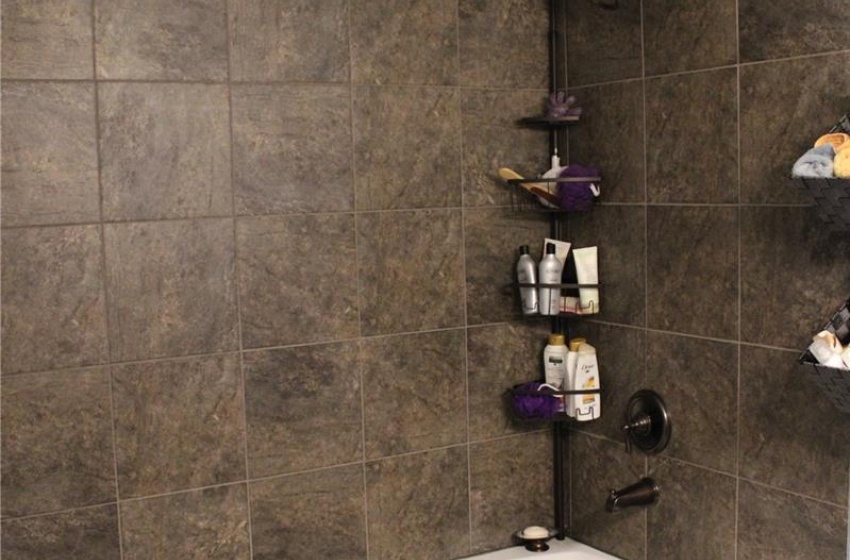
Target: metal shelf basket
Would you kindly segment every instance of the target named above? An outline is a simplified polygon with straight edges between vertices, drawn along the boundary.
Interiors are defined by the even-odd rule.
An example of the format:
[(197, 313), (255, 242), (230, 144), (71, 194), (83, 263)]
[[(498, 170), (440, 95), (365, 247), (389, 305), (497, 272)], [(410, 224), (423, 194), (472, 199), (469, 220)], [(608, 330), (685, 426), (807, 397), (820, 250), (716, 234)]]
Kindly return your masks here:
[(794, 178), (800, 186), (807, 190), (816, 203), (819, 215), (824, 224), (828, 225), (831, 231), (838, 232), (850, 232), (850, 179), (832, 178)]
[[(809, 350), (805, 350), (798, 359), (800, 363), (809, 367), (809, 371), (814, 375), (816, 383), (837, 409), (850, 414), (850, 370), (829, 367), (819, 364)], [(822, 329), (835, 333), (834, 325), (838, 316), (847, 312), (850, 305), (849, 299), (833, 316), (829, 323)]]

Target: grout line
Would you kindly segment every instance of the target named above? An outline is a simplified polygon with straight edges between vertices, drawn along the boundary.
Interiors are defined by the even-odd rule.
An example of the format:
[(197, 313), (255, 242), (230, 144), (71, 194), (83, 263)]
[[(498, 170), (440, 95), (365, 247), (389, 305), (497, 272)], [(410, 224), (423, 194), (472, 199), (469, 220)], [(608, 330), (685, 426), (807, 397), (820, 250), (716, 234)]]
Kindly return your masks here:
[(61, 509), (35, 513), (18, 516), (3, 516), (0, 522), (4, 523), (18, 521), (24, 521), (32, 519), (36, 519), (46, 517), (55, 516), (84, 511), (112, 506), (118, 506), (118, 501), (107, 501), (78, 507)]
[[(93, 78), (91, 82), (94, 96), (95, 154), (96, 158), (98, 203), (98, 227), (100, 235), (102, 293), (103, 297), (103, 312), (106, 331), (105, 336), (107, 360), (111, 362), (113, 354), (111, 339), (113, 333), (109, 311), (111, 307), (109, 303), (108, 274), (106, 242), (106, 230), (104, 222), (104, 196), (103, 191), (101, 147), (102, 147), (100, 114), (99, 85), (97, 66), (97, 53), (96, 44), (97, 34), (96, 17), (97, 11), (96, 0), (90, 0), (90, 7), (91, 41)], [(113, 374), (113, 369), (110, 365), (106, 370), (108, 377), (110, 420), (113, 471), (115, 490), (115, 509), (119, 559), (124, 559), (124, 537), (119, 479), (117, 421), (115, 398), (115, 382)]]
[(738, 477), (739, 481), (747, 483), (774, 491), (779, 492), (808, 501), (839, 508), (843, 510), (847, 510), (847, 504), (838, 503), (811, 496), (769, 484), (745, 477)]
[[(232, 219), (239, 220), (273, 218), (283, 219), (298, 216), (331, 216), (355, 214), (395, 214), (437, 211), (480, 210), (495, 210), (512, 209), (511, 205), (471, 205), (467, 207), (455, 206), (443, 206), (357, 211), (352, 210), (342, 211), (304, 211), (283, 213), (247, 214), (197, 215), (155, 218), (105, 219), (101, 222), (83, 221), (59, 222), (54, 223), (3, 225), (1, 229), (8, 230), (56, 228), (61, 227), (108, 224), (139, 224)], [(790, 208), (809, 208), (814, 204), (754, 203), (697, 203), (675, 202), (596, 202), (597, 206), (612, 207), (705, 207), (715, 208), (719, 207)]]
[(231, 219), (232, 231), (234, 292), (236, 311), (236, 321), (240, 378), (242, 394), (242, 414), (240, 419), (242, 424), (242, 449), (244, 461), (245, 483), (245, 492), (249, 558), (253, 558), (254, 545), (252, 524), (253, 520), (251, 487), (250, 480), (250, 469), (248, 435), (247, 390), (247, 378), (244, 360), (244, 343), (242, 317), (242, 308), (240, 284), (239, 241), (237, 226), (236, 193), (234, 146), (232, 66), (232, 32), (230, 21), (229, 1), (223, 0), (224, 10), (227, 55), (227, 78), (226, 82), (228, 121), (228, 134), (230, 169)]
[(366, 464), (367, 449), (366, 426), (366, 374), (364, 365), (360, 355), (364, 338), (363, 333), (362, 277), (360, 272), (361, 256), (360, 246), (358, 242), (360, 223), (358, 202), (355, 115), (355, 101), (356, 89), (353, 77), (354, 71), (354, 51), (352, 37), (352, 12), (351, 3), (347, 1), (346, 6), (347, 27), (349, 112), (349, 154), (351, 165), (349, 179), (350, 183), (353, 214), (355, 279), (357, 310), (357, 341), (358, 355), (357, 366), (360, 380), (361, 454), (360, 466), (363, 502), (363, 532), (365, 543), (365, 554), (367, 559), (371, 557), (371, 549), (369, 525), (369, 510), (368, 485)]
[(167, 498), (186, 494), (203, 492), (217, 489), (247, 484), (249, 480), (241, 479), (198, 487), (186, 488), (143, 496), (135, 496), (122, 499), (118, 504), (124, 504), (132, 502), (137, 502), (155, 499)]
[[(460, 191), (460, 211), (461, 255), (463, 307), (464, 342), (464, 383), (466, 411), (466, 435), (465, 442), (467, 465), (467, 490), (466, 494), (467, 510), (467, 553), (472, 554), (474, 549), (473, 534), (474, 522), (471, 498), (473, 490), (470, 404), (469, 383), (469, 324), (466, 251), (467, 196), (465, 185), (464, 163), (465, 130), (463, 115), (463, 89), (460, 85), (452, 90), (457, 92), (456, 98), (459, 130), (458, 155), (458, 164), (461, 172), (456, 186)], [(458, 83), (462, 83), (462, 64), (460, 48), (461, 42), (460, 19), (460, 2), (455, 2), (456, 66), (459, 78)]]
[[(52, 369), (14, 372), (3, 372), (4, 376), (8, 377), (72, 371), (84, 371), (107, 367), (117, 367), (186, 361), (209, 357), (224, 356), (237, 353), (238, 349), (225, 351), (197, 354), (190, 354), (160, 357), (138, 360), (132, 360), (80, 365)], [(723, 343), (738, 344), (737, 340), (722, 339), (666, 330), (645, 328), (638, 326), (607, 321), (589, 320), (585, 323), (646, 332)], [(467, 327), (460, 326), (429, 330), (372, 335), (364, 335), (362, 339), (377, 339), (419, 335), (439, 332), (469, 329), (491, 328), (511, 324), (510, 322), (502, 322), (471, 325)], [(241, 352), (248, 354), (305, 347), (320, 346), (357, 342), (359, 338), (348, 338), (335, 340), (301, 343), (291, 345), (253, 348), (246, 348)], [(799, 348), (788, 348), (743, 341), (739, 343), (743, 347), (777, 351), (799, 354)]]
[[(450, 85), (427, 83), (384, 83), (380, 84), (355, 82), (350, 78), (346, 81), (295, 81), (273, 80), (200, 80), (160, 79), (126, 79), (102, 78), (97, 81), (104, 83), (126, 84), (130, 83), (143, 84), (224, 85), (232, 85), (237, 87), (252, 86), (301, 87), (337, 87), (349, 85), (356, 88), (365, 88), (382, 89), (386, 88), (407, 89), (418, 89), (429, 88), (443, 90), (484, 91), (493, 92), (540, 93), (549, 93), (546, 88), (536, 87), (511, 87), (488, 85)], [(66, 83), (90, 83), (94, 79), (86, 78), (2, 78), (3, 83), (43, 83), (47, 82)]]
[[(848, 504), (847, 508), (849, 513), (845, 516), (845, 520), (847, 524), (846, 550), (847, 556), (847, 560), (850, 560), (850, 485), (848, 485)], [(850, 462), (848, 462), (848, 480), (850, 480)]]
[[(649, 297), (649, 274), (650, 269), (649, 256), (649, 207), (650, 203), (649, 186), (648, 153), (648, 143), (647, 94), (645, 21), (644, 4), (641, 0), (640, 5), (641, 67), (642, 122), (643, 134), (643, 171), (644, 193), (643, 201), (644, 207), (644, 331), (648, 331), (649, 325), (650, 304)], [(643, 511), (643, 536), (644, 560), (649, 560), (649, 512)], [(643, 361), (642, 368), (643, 386), (648, 378), (648, 336), (644, 335)], [(643, 473), (648, 476), (649, 468), (649, 460), (645, 455), (643, 463)]]
[(469, 550), (471, 554), (473, 550), (473, 542), (472, 537), (474, 524), (473, 519), (473, 510), (470, 497), (473, 489), (472, 480), (472, 445), (470, 404), (469, 367), (469, 330), (467, 327), (464, 331), (464, 365), (465, 373), (464, 377), (466, 412), (466, 437), (467, 459), (467, 471), (468, 489), (467, 498), (469, 502), (468, 507), (468, 522)]
[(742, 198), (742, 187), (741, 98), (740, 36), (740, 26), (739, 22), (740, 14), (739, 1), (735, 0), (736, 28), (735, 38), (736, 42), (736, 137), (737, 159), (737, 200), (738, 204), (737, 217), (737, 331), (736, 404), (735, 410), (736, 428), (735, 463), (735, 498), (733, 548), (733, 559), (738, 557), (741, 463), (740, 457), (741, 449), (741, 407), (742, 385), (742, 361), (743, 285), (743, 249), (742, 245), (743, 217), (741, 202)]
[(775, 58), (757, 61), (741, 62), (739, 55), (737, 64), (722, 65), (691, 70), (677, 72), (646, 75), (642, 77), (633, 77), (620, 79), (591, 82), (574, 86), (571, 89), (578, 91), (582, 89), (588, 89), (601, 86), (607, 86), (617, 84), (624, 84), (632, 82), (636, 82), (643, 79), (650, 79), (679, 76), (709, 71), (713, 71), (732, 68), (738, 66), (751, 66), (782, 62), (811, 59), (832, 56), (850, 54), (850, 49), (838, 49), (830, 51), (795, 56)]
[(850, 54), (850, 49), (839, 49), (829, 51), (793, 56), (776, 58), (764, 60), (741, 62), (739, 57), (739, 65), (743, 67), (746, 66), (753, 66), (779, 62), (784, 62), (826, 57), (840, 55)]
[[(456, 125), (458, 129), (458, 167), (461, 172), (454, 187), (460, 190), (460, 248), (461, 280), (463, 288), (463, 346), (464, 390), (466, 422), (466, 436), (464, 440), (464, 448), (466, 452), (466, 478), (467, 528), (466, 532), (467, 552), (472, 555), (474, 545), (472, 537), (474, 524), (471, 495), (472, 497), (472, 429), (470, 423), (469, 396), (469, 300), (466, 282), (467, 275), (466, 264), (466, 220), (468, 199), (465, 186), (464, 165), (464, 148), (466, 137), (463, 115), (463, 74), (460, 48), (461, 42), (460, 19), (461, 21), (460, 2), (455, 2), (455, 65), (458, 77), (457, 84), (446, 89), (454, 94), (458, 118)], [(537, 87), (527, 91), (541, 91)], [(468, 88), (473, 89), (491, 90), (485, 88)]]

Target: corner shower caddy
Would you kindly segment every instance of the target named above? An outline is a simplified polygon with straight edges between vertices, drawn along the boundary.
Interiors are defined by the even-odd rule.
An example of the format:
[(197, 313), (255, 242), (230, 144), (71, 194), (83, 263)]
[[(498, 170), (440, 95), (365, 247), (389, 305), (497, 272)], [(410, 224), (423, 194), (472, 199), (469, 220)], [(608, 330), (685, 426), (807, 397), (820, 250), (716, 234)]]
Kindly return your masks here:
[[(568, 501), (565, 471), (568, 455), (569, 420), (575, 420), (565, 413), (560, 413), (544, 421), (551, 422), (553, 435), (554, 529), (555, 537), (562, 541), (567, 535), (567, 507)], [(547, 215), (550, 223), (550, 236), (554, 239), (565, 239), (567, 231), (566, 217), (568, 212), (559, 208), (548, 208), (542, 205), (535, 196), (522, 187), (523, 184), (545, 183), (552, 184), (567, 182), (600, 182), (600, 177), (572, 177), (551, 179), (537, 178), (509, 179), (507, 183), (511, 196), (511, 206), (515, 212), (538, 212)], [(549, 130), (550, 136), (550, 150), (565, 153), (566, 140), (563, 134), (567, 127), (579, 122), (579, 116), (555, 118), (544, 116), (521, 118), (517, 123), (518, 127)], [(559, 17), (565, 22), (564, 3), (557, 0), (550, 0), (550, 51), (551, 93), (556, 93), (559, 88), (558, 71), (559, 66), (556, 53), (561, 52), (557, 23)], [(564, 333), (569, 339), (569, 320), (581, 314), (567, 312), (552, 316), (551, 333)], [(566, 289), (573, 289), (590, 287), (599, 289), (599, 284), (538, 284), (534, 287), (552, 287)], [(585, 391), (548, 391), (549, 395), (565, 397), (576, 394), (599, 394), (603, 389)], [(516, 387), (507, 390), (507, 396), (523, 394), (523, 389)], [(520, 287), (531, 287), (531, 284), (513, 284), (513, 289), (517, 292)]]

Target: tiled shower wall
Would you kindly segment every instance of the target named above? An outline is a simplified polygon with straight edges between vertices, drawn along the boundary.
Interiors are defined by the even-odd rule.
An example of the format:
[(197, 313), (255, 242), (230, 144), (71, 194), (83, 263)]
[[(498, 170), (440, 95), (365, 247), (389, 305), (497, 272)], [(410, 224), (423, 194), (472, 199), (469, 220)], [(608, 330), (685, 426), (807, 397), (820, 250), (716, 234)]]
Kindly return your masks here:
[[(804, 195), (788, 177), (794, 160), (850, 106), (850, 3), (734, 0), (620, 0), (618, 11), (603, 10), (586, 0), (571, 0), (567, 6), (569, 84), (586, 110), (582, 123), (570, 129), (571, 161), (600, 164), (604, 177), (604, 203), (591, 214), (573, 221), (573, 242), (600, 244), (601, 278), (605, 284), (602, 316), (583, 331), (599, 346), (607, 415), (575, 432), (571, 444), (573, 534), (627, 559), (846, 559), (847, 549), (848, 483), (850, 417), (834, 410), (795, 361), (801, 350), (850, 292), (850, 234), (829, 236)], [(663, 394), (673, 417), (673, 441), (662, 455), (650, 458), (625, 454), (618, 425), (628, 395), (645, 386)], [(628, 485), (648, 473), (661, 486), (661, 500), (655, 507), (608, 514), (602, 509), (607, 490)]]
[(152, 0), (4, 0), (2, 37), (3, 151), (2, 178), (2, 554), (10, 559), (273, 558), (447, 559), (509, 544), (511, 532), (530, 523), (551, 524), (551, 460), (548, 432), (540, 426), (514, 426), (503, 412), (501, 394), (512, 383), (536, 377), (546, 325), (516, 324), (516, 299), (506, 291), (518, 244), (538, 244), (548, 231), (545, 219), (513, 215), (494, 171), (501, 165), (536, 172), (548, 161), (546, 133), (515, 129), (515, 119), (539, 112), (548, 86), (546, 0)]

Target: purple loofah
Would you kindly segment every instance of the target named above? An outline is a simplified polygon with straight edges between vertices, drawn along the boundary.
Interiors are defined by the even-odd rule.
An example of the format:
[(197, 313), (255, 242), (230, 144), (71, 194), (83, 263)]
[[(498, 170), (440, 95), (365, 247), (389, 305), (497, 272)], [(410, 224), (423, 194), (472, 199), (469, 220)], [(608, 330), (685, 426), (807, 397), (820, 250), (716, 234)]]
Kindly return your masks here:
[[(595, 195), (592, 189), (593, 182), (564, 182), (559, 184), (558, 189), (558, 196), (561, 208), (570, 211), (588, 211), (592, 206)], [(599, 177), (599, 171), (596, 167), (574, 164), (568, 166), (561, 171), (558, 177)]]
[(546, 113), (548, 117), (555, 118), (562, 118), (568, 116), (579, 116), (581, 113), (581, 108), (572, 106), (578, 101), (574, 95), (567, 95), (565, 91), (558, 91), (552, 93), (547, 100), (546, 105)]
[[(515, 413), (519, 416), (526, 419), (550, 419), (557, 415), (560, 402), (558, 398), (542, 392), (538, 395), (524, 394), (513, 393), (512, 398), (512, 402)], [(538, 391), (542, 383), (536, 382), (529, 382), (516, 387), (517, 390), (530, 393)]]

